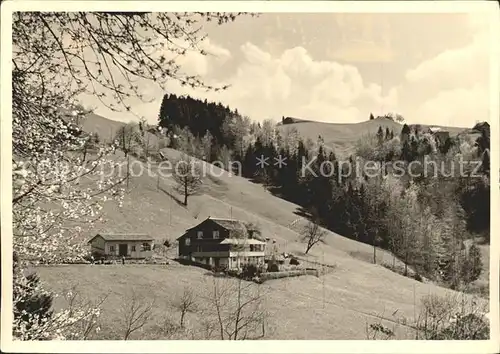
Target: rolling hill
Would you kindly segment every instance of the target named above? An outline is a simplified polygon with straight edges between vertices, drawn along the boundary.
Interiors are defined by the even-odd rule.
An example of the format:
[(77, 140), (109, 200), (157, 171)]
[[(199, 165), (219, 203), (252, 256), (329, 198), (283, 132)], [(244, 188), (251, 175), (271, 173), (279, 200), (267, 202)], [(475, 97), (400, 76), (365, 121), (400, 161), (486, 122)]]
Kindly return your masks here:
[[(280, 132), (284, 132), (293, 128), (297, 129), (299, 135), (305, 139), (309, 138), (315, 142), (320, 135), (324, 140), (326, 146), (334, 149), (335, 153), (339, 156), (348, 156), (353, 152), (356, 142), (367, 135), (376, 134), (380, 126), (385, 131), (386, 127), (393, 131), (395, 135), (399, 134), (402, 128), (402, 124), (386, 118), (380, 117), (375, 119), (362, 122), (349, 124), (345, 123), (327, 123), (304, 120), (294, 118), (290, 123), (279, 125)], [(449, 131), (451, 136), (464, 132), (467, 128), (454, 127), (436, 126)], [(429, 127), (425, 125), (420, 125), (423, 129)]]
[[(323, 139), (326, 146), (332, 148), (338, 156), (346, 157), (353, 152), (357, 141), (368, 135), (376, 134), (380, 126), (384, 130), (388, 128), (398, 135), (401, 131), (402, 125), (392, 120), (382, 117), (358, 123), (328, 123), (318, 122), (297, 118), (287, 117), (286, 123), (277, 125), (278, 130), (283, 133), (293, 128), (297, 130), (300, 136), (306, 139), (310, 139), (315, 143), (320, 135)], [(89, 133), (97, 133), (102, 141), (111, 141), (115, 136), (119, 128), (126, 123), (108, 119), (95, 113), (90, 113), (83, 119), (82, 124), (83, 130)], [(470, 129), (457, 127), (436, 126), (448, 131), (453, 136), (462, 133), (467, 133)], [(151, 135), (150, 144), (154, 150), (157, 140), (153, 133)], [(420, 125), (424, 130), (427, 125)]]
[[(382, 117), (358, 123), (328, 123), (318, 122), (297, 118), (287, 117), (287, 123), (277, 125), (277, 128), (283, 133), (293, 128), (297, 129), (299, 135), (305, 139), (310, 138), (315, 143), (320, 135), (323, 139), (326, 146), (334, 149), (335, 153), (339, 156), (345, 157), (353, 152), (356, 142), (367, 135), (376, 134), (379, 128), (392, 130), (395, 134), (399, 134), (402, 128), (401, 124), (392, 120)], [(119, 128), (126, 123), (108, 119), (97, 114), (91, 113), (85, 117), (82, 123), (83, 130), (90, 133), (98, 133), (100, 138), (104, 141), (109, 141), (114, 138)], [(466, 132), (471, 129), (457, 127), (435, 126), (449, 131), (451, 136)], [(151, 133), (150, 145), (154, 148), (157, 138)], [(427, 126), (425, 125), (420, 125), (424, 130)]]
[(113, 140), (119, 128), (123, 126), (125, 123), (118, 121), (112, 120), (93, 113), (89, 113), (82, 121), (82, 128), (85, 132), (92, 133), (97, 133), (102, 140), (108, 142)]

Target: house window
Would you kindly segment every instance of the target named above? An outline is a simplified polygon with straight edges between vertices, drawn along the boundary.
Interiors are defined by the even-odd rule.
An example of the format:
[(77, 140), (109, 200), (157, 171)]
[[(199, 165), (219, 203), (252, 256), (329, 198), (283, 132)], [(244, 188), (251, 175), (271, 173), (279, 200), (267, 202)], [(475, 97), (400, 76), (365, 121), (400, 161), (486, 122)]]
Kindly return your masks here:
[(197, 238), (200, 239), (203, 237), (203, 231), (197, 231)]
[(145, 251), (150, 251), (151, 249), (151, 247), (149, 243), (143, 243), (142, 246), (142, 250)]
[(131, 247), (131, 252), (135, 252), (136, 251), (136, 247), (137, 246), (133, 245)]
[(109, 247), (109, 251), (111, 252), (115, 252), (115, 246), (111, 245)]
[(190, 238), (186, 238), (185, 241), (185, 245), (188, 246), (190, 245)]
[(219, 239), (219, 232), (218, 230), (214, 230), (213, 233), (213, 238), (215, 239)]

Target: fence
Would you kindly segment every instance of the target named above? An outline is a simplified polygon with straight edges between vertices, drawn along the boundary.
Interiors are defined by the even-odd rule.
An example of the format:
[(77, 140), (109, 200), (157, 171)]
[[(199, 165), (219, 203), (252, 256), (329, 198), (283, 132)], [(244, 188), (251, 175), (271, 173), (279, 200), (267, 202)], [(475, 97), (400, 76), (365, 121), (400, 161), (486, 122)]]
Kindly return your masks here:
[(295, 256), (293, 257), (303, 262), (308, 263), (319, 266), (323, 266), (327, 268), (331, 268), (334, 269), (337, 267), (336, 264), (331, 264), (323, 263), (316, 261), (306, 259), (308, 258), (297, 256)]
[(289, 277), (293, 277), (305, 275), (313, 275), (318, 277), (320, 272), (316, 269), (297, 269), (299, 270), (295, 270), (276, 272), (270, 272), (262, 273), (259, 278), (263, 281), (264, 281), (272, 279), (277, 279)]

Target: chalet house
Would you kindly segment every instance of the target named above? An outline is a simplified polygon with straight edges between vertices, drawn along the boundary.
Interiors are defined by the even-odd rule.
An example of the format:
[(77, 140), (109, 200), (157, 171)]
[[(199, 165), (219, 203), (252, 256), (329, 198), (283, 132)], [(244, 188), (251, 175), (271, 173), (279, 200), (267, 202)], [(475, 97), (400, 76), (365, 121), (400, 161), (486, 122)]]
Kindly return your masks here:
[(214, 218), (209, 217), (199, 224), (187, 230), (183, 235), (178, 238), (178, 246), (179, 258), (188, 259), (192, 261), (218, 267), (225, 267), (228, 269), (237, 269), (242, 268), (244, 264), (248, 264), (263, 265), (265, 253), (265, 240), (261, 239), (256, 229), (250, 225), (239, 220)]
[(123, 257), (131, 259), (138, 259), (152, 257), (153, 240), (150, 236), (143, 234), (98, 234), (88, 241), (91, 247), (91, 252), (96, 258), (107, 257)]

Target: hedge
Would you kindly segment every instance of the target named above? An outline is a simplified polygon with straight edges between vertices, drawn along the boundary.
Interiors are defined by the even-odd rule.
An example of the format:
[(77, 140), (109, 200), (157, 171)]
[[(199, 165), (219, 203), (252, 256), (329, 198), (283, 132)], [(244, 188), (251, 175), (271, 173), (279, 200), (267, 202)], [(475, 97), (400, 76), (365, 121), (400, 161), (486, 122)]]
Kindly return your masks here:
[(261, 280), (263, 281), (271, 279), (276, 279), (288, 277), (292, 277), (306, 275), (310, 275), (319, 276), (319, 273), (317, 269), (301, 269), (299, 270), (295, 270), (276, 272), (270, 272), (262, 273), (260, 276)]

